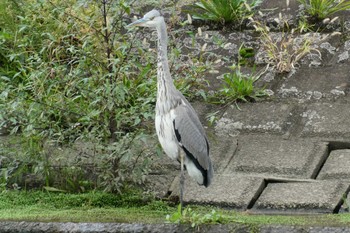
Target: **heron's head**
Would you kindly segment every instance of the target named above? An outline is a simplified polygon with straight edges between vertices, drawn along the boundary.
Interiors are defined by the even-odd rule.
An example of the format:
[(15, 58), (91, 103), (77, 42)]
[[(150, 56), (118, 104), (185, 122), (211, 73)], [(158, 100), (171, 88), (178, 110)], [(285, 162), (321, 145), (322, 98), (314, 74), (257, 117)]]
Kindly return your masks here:
[(151, 11), (147, 13), (140, 19), (126, 26), (129, 27), (135, 26), (144, 27), (156, 27), (160, 25), (164, 19), (163, 18), (157, 10), (151, 10)]

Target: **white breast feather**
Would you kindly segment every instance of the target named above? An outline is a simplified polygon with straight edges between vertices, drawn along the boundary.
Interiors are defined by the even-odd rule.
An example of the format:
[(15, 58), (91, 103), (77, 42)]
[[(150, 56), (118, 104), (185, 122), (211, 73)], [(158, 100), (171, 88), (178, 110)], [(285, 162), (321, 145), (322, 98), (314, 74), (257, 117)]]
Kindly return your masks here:
[(178, 158), (179, 154), (179, 145), (174, 132), (173, 125), (173, 121), (175, 117), (175, 115), (174, 110), (170, 110), (170, 112), (164, 114), (158, 115), (160, 114), (156, 114), (155, 121), (156, 130), (160, 144), (167, 155), (174, 160)]

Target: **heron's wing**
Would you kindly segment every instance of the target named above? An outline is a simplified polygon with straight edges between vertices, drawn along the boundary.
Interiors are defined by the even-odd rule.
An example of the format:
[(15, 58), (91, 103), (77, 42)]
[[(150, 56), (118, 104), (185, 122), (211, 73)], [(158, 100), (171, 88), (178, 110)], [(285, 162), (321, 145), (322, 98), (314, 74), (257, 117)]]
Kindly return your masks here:
[(208, 171), (210, 169), (211, 164), (209, 156), (209, 145), (203, 128), (197, 115), (193, 109), (187, 101), (184, 101), (174, 109), (175, 117), (173, 121), (174, 129), (176, 137), (180, 145), (183, 148), (187, 155), (193, 156), (193, 158), (189, 158), (195, 163), (199, 163), (200, 167)]

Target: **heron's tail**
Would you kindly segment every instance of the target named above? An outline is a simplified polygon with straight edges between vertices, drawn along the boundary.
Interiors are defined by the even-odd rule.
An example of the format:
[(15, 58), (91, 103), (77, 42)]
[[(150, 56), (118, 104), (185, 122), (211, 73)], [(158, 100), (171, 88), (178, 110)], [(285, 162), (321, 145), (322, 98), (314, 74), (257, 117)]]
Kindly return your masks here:
[(213, 176), (213, 168), (211, 162), (209, 158), (209, 169), (207, 170), (200, 166), (198, 162), (195, 159), (194, 161), (189, 158), (186, 155), (185, 160), (185, 165), (189, 175), (200, 185), (205, 185), (203, 186), (208, 187), (211, 183)]

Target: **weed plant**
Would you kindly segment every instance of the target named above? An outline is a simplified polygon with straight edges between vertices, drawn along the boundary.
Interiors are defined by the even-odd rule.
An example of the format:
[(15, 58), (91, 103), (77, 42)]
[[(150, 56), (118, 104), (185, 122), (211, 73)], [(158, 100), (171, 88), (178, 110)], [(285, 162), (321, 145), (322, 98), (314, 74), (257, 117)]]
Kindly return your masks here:
[(215, 102), (222, 104), (230, 104), (237, 101), (244, 101), (244, 102), (257, 99), (258, 98), (266, 95), (263, 88), (258, 88), (253, 85), (259, 79), (260, 75), (251, 74), (251, 75), (242, 74), (240, 66), (231, 66), (230, 68), (233, 72), (224, 74), (223, 79), (223, 86), (215, 96), (214, 95)]
[(195, 210), (190, 207), (186, 207), (181, 214), (181, 210), (180, 206), (179, 206), (177, 211), (170, 215), (167, 215), (166, 218), (167, 222), (172, 223), (190, 224), (194, 229), (195, 227), (199, 229), (200, 225), (207, 224), (223, 224), (228, 223), (239, 222), (234, 215), (227, 215), (219, 211), (213, 209), (210, 213), (203, 214)]
[(326, 18), (338, 12), (350, 9), (350, 1), (346, 0), (297, 0), (304, 5), (305, 10), (307, 14), (311, 16), (315, 19), (317, 20), (321, 20)]
[(211, 21), (218, 22), (222, 24), (233, 23), (237, 23), (241, 24), (244, 20), (254, 15), (254, 9), (263, 1), (259, 0), (254, 0), (250, 1), (244, 0), (201, 0), (194, 4), (191, 12), (194, 19), (206, 20)]
[(282, 32), (281, 36), (274, 37), (270, 32), (268, 27), (258, 22), (251, 19), (256, 31), (260, 33), (261, 43), (263, 47), (263, 51), (266, 55), (267, 59), (267, 63), (273, 67), (277, 72), (282, 73), (287, 73), (293, 70), (298, 62), (306, 55), (310, 53), (314, 53), (321, 57), (321, 53), (316, 49), (312, 47), (312, 37), (306, 37), (301, 44), (296, 39), (293, 29), (291, 32)]
[(297, 32), (302, 33), (310, 32), (314, 31), (313, 28), (315, 26), (314, 24), (310, 24), (305, 17), (301, 17), (303, 18), (299, 19), (297, 28), (296, 29)]
[(243, 44), (242, 44), (239, 49), (238, 53), (239, 57), (238, 62), (240, 66), (243, 66), (248, 64), (250, 59), (254, 58), (255, 54), (254, 49), (251, 47), (247, 47)]

